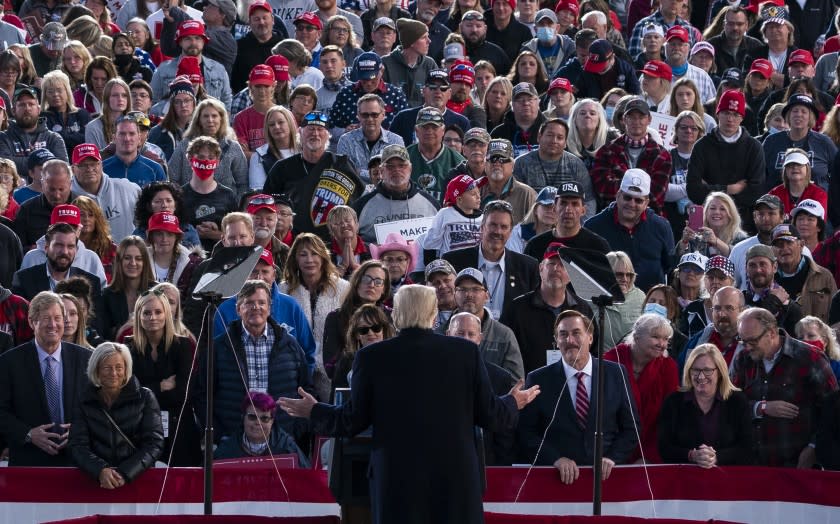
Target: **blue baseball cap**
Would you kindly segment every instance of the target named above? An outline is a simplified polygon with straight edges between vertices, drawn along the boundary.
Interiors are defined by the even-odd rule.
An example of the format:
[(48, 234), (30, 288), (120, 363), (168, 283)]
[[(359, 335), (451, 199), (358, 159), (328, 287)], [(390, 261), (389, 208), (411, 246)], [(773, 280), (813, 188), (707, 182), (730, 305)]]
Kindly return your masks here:
[(380, 71), (382, 63), (381, 59), (376, 53), (370, 52), (365, 52), (358, 56), (355, 61), (353, 67), (353, 75), (356, 80), (369, 80), (375, 78)]

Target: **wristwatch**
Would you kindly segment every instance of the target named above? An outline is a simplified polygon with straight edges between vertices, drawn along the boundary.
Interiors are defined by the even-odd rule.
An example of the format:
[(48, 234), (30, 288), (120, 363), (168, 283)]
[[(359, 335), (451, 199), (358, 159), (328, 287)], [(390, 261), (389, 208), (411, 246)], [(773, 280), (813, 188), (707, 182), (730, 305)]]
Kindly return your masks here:
[(32, 430), (28, 431), (24, 439), (24, 444), (28, 444), (32, 442), (31, 431)]

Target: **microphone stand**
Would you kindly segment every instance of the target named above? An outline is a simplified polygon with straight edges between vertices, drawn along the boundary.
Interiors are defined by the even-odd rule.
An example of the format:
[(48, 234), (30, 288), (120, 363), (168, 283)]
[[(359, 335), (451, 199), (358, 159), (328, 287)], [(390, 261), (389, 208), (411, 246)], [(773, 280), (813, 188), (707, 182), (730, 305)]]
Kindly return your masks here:
[(204, 497), (203, 501), (204, 515), (213, 515), (212, 505), (213, 491), (213, 448), (214, 438), (213, 434), (214, 392), (214, 326), (215, 314), (223, 299), (221, 294), (213, 292), (200, 293), (200, 295), (205, 304), (204, 321), (207, 328), (205, 343), (205, 350), (207, 359), (206, 374), (206, 382), (207, 386), (206, 397), (203, 468), (204, 488)]
[(605, 308), (613, 304), (613, 298), (606, 295), (592, 297), (592, 303), (598, 307), (599, 329), (599, 338), (597, 346), (597, 357), (598, 361), (597, 374), (596, 424), (593, 466), (593, 515), (601, 516), (602, 490), (602, 471), (603, 441), (604, 437), (603, 432), (604, 382), (603, 378), (604, 368), (603, 353), (605, 314)]

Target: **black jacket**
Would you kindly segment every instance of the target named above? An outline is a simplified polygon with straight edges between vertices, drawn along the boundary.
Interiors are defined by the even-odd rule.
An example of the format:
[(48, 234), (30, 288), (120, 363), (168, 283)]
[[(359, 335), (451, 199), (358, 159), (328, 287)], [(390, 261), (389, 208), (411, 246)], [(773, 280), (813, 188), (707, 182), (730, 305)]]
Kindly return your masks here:
[[(99, 327), (98, 330), (107, 340), (115, 340), (115, 337), (119, 330), (128, 320), (133, 311), (129, 311), (126, 295), (124, 291), (113, 291), (109, 285), (102, 292), (101, 301), (102, 307), (96, 310), (98, 323)], [(152, 287), (158, 283), (152, 281), (148, 288)], [(138, 292), (143, 293), (147, 289), (143, 289)]]
[(486, 39), (481, 43), (473, 47), (468, 42), (466, 48), (466, 55), (475, 63), (481, 60), (485, 60), (491, 63), (499, 75), (505, 76), (509, 71), (513, 62), (508, 56), (504, 49), (495, 43)]
[[(506, 249), (504, 254), (505, 276), (505, 290), (502, 311), (506, 311), (515, 298), (535, 289), (539, 283), (539, 277), (538, 262), (531, 257)], [(467, 267), (478, 268), (479, 252), (479, 246), (451, 251), (443, 255), (444, 259), (450, 262), (458, 272)]]
[[(44, 236), (50, 224), (51, 213), (54, 207), (47, 200), (43, 193), (37, 196), (29, 199), (20, 205), (14, 221), (14, 230), (20, 240), (22, 246), (25, 251), (34, 248), (38, 239)], [(75, 199), (77, 195), (71, 193), (64, 204), (70, 204)]]
[[(504, 50), (509, 59), (513, 62), (517, 57), (524, 44), (530, 41), (533, 37), (533, 35), (528, 27), (517, 20), (512, 12), (509, 23), (502, 31), (496, 28), (494, 20), (494, 13), (488, 9), (484, 14), (485, 21), (487, 26), (486, 38), (490, 41), (495, 42)], [(498, 75), (506, 75), (508, 71), (497, 71)]]
[[(504, 311), (500, 321), (514, 332), (521, 352), (524, 368), (526, 374), (546, 365), (546, 350), (554, 348), (553, 330), (556, 317), (554, 313), (542, 298), (538, 288), (514, 299), (509, 307)], [(590, 319), (594, 317), (593, 311), (587, 303), (568, 288), (562, 310), (570, 309), (578, 311)], [(591, 346), (597, 347), (597, 330)]]
[[(24, 269), (18, 270), (14, 275), (11, 288), (13, 293), (21, 296), (27, 300), (32, 300), (39, 292), (51, 290), (49, 279), (47, 275), (46, 262), (41, 264)], [(81, 269), (71, 266), (68, 276), (80, 276), (86, 278), (89, 282), (91, 286), (91, 293), (94, 303), (94, 311), (101, 312), (101, 285), (98, 277)]]
[[(0, 433), (5, 439), (10, 451), (10, 466), (37, 466), (44, 467), (71, 466), (71, 460), (65, 449), (55, 456), (48, 455), (33, 444), (24, 442), (27, 434), (34, 427), (50, 423), (50, 419), (43, 377), (34, 340), (0, 354)], [(61, 348), (64, 422), (70, 422), (76, 409), (81, 392), (87, 383), (86, 370), (91, 352), (85, 348), (62, 341)], [(71, 437), (76, 428), (71, 428)]]
[(826, 398), (819, 425), (817, 429), (816, 446), (817, 461), (826, 469), (835, 470), (840, 470), (840, 392), (834, 392)]
[[(479, 465), (475, 442), (475, 425), (495, 431), (513, 429), (519, 416), (512, 396), (497, 397), (491, 387), (487, 372), (476, 345), (467, 340), (433, 334), (429, 329), (404, 328), (397, 337), (364, 347), (357, 353), (354, 361), (350, 402), (340, 406), (318, 404), (313, 408), (311, 419), (316, 433), (338, 437), (354, 435), (373, 425), (373, 439), (368, 476), (371, 490), (372, 521), (379, 524), (397, 522), (405, 524), (447, 523), (472, 524), (483, 522)], [(435, 387), (429, 387), (429, 378), (433, 375)]]
[(85, 127), (91, 121), (91, 116), (89, 112), (83, 108), (79, 108), (76, 112), (61, 114), (51, 108), (42, 112), (42, 116), (46, 119), (46, 125), (48, 129), (59, 134), (63, 138), (68, 155), (71, 155), (74, 148), (78, 145), (85, 142)]
[[(107, 467), (115, 468), (127, 482), (134, 480), (144, 471), (152, 466), (161, 455), (163, 447), (163, 434), (159, 405), (151, 391), (140, 386), (138, 380), (132, 376), (109, 409), (100, 398), (97, 387), (89, 383), (83, 391), (72, 425), (69, 446), (71, 457), (78, 467), (95, 479), (99, 478), (100, 471)], [(106, 416), (106, 410), (112, 421)]]
[(704, 442), (700, 426), (702, 412), (694, 400), (694, 393), (678, 391), (667, 396), (662, 406), (658, 426), (658, 448), (664, 463), (689, 464), (688, 452), (704, 444), (713, 447), (716, 452), (718, 465), (751, 465), (752, 415), (749, 410), (747, 397), (740, 391), (734, 391), (727, 401), (717, 399), (719, 414), (717, 422), (717, 435), (713, 441)]
[(20, 240), (13, 230), (5, 225), (0, 224), (0, 244), (3, 248), (0, 252), (0, 286), (5, 287), (11, 287), (13, 276), (21, 264), (23, 256), (23, 252)]
[[(236, 434), (241, 424), (241, 403), (247, 392), (246, 384), (243, 384), (243, 374), (247, 384), (249, 372), (244, 346), (242, 342), (242, 321), (238, 319), (229, 324), (227, 332), (219, 334), (213, 342), (215, 351), (214, 382), (211, 386), (215, 388), (214, 418), (215, 436), (217, 441), (222, 437)], [(269, 328), (274, 330), (274, 344), (270, 351), (268, 365), (268, 387), (266, 392), (274, 398), (285, 397), (298, 397), (297, 388), (301, 387), (314, 393), (310, 371), (303, 351), (298, 343), (285, 328), (269, 317), (268, 322)], [(202, 351), (199, 362), (199, 374), (194, 377), (193, 403), (196, 415), (203, 426), (205, 420), (207, 383), (206, 379), (207, 353)], [(297, 438), (301, 436), (306, 426), (301, 419), (294, 420), (279, 409), (275, 418), (282, 428)]]

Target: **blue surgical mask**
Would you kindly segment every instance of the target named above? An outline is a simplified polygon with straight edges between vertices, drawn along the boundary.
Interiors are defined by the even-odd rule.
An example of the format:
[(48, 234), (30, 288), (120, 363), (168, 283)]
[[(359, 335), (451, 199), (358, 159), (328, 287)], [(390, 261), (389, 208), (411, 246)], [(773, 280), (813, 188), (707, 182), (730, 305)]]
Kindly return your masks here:
[(555, 37), (555, 32), (554, 28), (550, 27), (538, 27), (536, 31), (536, 35), (539, 42), (544, 43), (552, 43)]
[(768, 129), (768, 134), (770, 135), (775, 134), (781, 131), (781, 130), (772, 126), (769, 126)]
[(605, 108), (605, 112), (607, 121), (611, 124), (613, 120), (613, 116), (615, 112), (615, 107), (613, 106), (609, 106)]
[(659, 315), (667, 319), (667, 308), (661, 304), (655, 303), (649, 303), (645, 305), (643, 312), (646, 314), (650, 313)]

